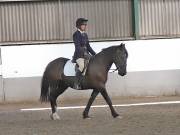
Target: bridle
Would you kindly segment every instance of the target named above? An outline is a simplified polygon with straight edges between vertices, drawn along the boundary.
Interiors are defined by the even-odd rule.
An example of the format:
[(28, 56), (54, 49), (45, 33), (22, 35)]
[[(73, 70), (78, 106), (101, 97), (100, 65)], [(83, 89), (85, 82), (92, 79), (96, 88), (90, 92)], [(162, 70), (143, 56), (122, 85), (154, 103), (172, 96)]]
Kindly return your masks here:
[(119, 69), (120, 68), (115, 68), (117, 69), (109, 69), (113, 71), (109, 73), (113, 73)]

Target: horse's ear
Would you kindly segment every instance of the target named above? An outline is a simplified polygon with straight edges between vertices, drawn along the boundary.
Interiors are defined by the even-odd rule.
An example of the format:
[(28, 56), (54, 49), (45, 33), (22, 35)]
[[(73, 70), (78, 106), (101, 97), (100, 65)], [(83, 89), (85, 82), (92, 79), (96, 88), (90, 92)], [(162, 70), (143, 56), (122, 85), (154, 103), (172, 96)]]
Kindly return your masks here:
[(121, 43), (119, 47), (124, 48), (125, 48), (125, 44), (123, 43)]

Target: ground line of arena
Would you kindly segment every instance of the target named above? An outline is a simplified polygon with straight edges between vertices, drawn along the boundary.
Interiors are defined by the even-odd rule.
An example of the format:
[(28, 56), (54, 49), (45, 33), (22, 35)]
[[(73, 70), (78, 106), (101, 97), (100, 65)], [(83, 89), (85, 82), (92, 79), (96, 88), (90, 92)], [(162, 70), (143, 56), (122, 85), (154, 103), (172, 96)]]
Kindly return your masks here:
[[(165, 102), (154, 102), (142, 103), (126, 104), (117, 104), (112, 106), (117, 107), (126, 107), (137, 106), (141, 106), (156, 105), (160, 105), (175, 104), (180, 104), (180, 101), (167, 101)], [(72, 109), (83, 109), (87, 106), (71, 106), (69, 107), (58, 107), (57, 109), (65, 110)], [(30, 108), (26, 109), (20, 109), (20, 111), (38, 111), (49, 110), (52, 108)], [(104, 108), (109, 106), (107, 105), (95, 105), (90, 107), (94, 108)]]

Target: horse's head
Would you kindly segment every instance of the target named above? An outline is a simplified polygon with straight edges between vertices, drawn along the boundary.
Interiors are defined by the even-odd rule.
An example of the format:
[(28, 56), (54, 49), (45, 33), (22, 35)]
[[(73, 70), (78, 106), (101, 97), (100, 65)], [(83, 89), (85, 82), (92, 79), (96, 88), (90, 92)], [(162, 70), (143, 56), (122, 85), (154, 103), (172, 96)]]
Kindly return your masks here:
[(113, 59), (118, 71), (118, 74), (122, 76), (126, 75), (127, 71), (126, 72), (127, 63), (128, 53), (125, 47), (125, 44), (121, 43), (122, 44), (118, 46), (114, 55)]

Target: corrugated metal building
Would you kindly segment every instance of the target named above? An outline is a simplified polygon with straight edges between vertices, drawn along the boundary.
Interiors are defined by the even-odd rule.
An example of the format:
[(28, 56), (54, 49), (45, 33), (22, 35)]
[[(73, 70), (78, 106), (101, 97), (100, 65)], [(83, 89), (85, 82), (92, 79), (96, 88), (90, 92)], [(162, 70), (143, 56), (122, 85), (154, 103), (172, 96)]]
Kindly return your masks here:
[[(95, 42), (91, 45), (97, 45), (99, 50), (100, 50), (108, 45), (114, 45), (114, 42), (106, 42), (108, 40), (118, 40), (153, 38), (163, 38), (180, 37), (180, 0), (0, 0), (0, 101), (33, 100), (38, 100), (40, 89), (40, 83), (46, 64), (57, 57), (66, 57), (71, 58), (70, 54), (73, 55), (74, 47), (72, 43), (67, 44), (39, 45), (41, 43), (49, 43), (72, 42), (72, 33), (76, 30), (75, 26), (75, 22), (78, 17), (84, 17), (89, 19), (88, 34), (91, 40), (96, 40), (105, 41), (105, 42)], [(179, 68), (179, 63), (175, 60), (165, 68), (162, 68), (168, 59), (179, 57), (178, 47), (179, 38), (175, 40), (165, 40), (139, 41), (127, 42), (131, 56), (129, 60), (135, 65), (135, 68), (126, 79), (126, 81), (121, 80), (116, 76), (111, 74), (110, 80), (116, 80), (109, 83), (114, 87), (110, 88), (113, 95), (121, 95), (137, 96), (144, 95), (148, 96), (155, 95), (171, 95), (179, 93), (179, 80), (178, 78), (179, 70), (173, 70)], [(153, 50), (160, 47), (167, 48), (159, 56), (159, 50), (155, 50), (153, 57), (150, 57), (152, 52), (149, 48)], [(164, 86), (164, 80), (168, 80), (169, 76), (170, 76), (168, 83)], [(166, 55), (171, 47), (170, 56)], [(136, 67), (145, 67), (137, 71)], [(68, 94), (71, 96), (76, 97), (74, 94)], [(151, 78), (158, 78), (155, 81)], [(117, 45), (122, 41), (117, 41)], [(30, 44), (35, 44), (34, 46), (30, 46)], [(21, 44), (26, 46), (18, 46)], [(123, 85), (119, 86), (119, 82)], [(82, 99), (81, 94), (79, 97)]]
[[(75, 29), (75, 20), (79, 17), (85, 17), (89, 19), (89, 28), (88, 33), (91, 40), (115, 40), (133, 39), (136, 34), (140, 38), (147, 38), (152, 37), (156, 38), (163, 37), (180, 37), (180, 0), (53, 0), (49, 1), (43, 0), (19, 0), (15, 1), (9, 0), (0, 0), (0, 44), (11, 44), (15, 42), (31, 43), (50, 42), (72, 41), (72, 34)], [(135, 30), (135, 26), (134, 23), (138, 24), (138, 29)], [(134, 7), (134, 6), (139, 13), (134, 13)]]
[(75, 22), (78, 17), (85, 17), (89, 19), (89, 30), (88, 32), (91, 39), (111, 39), (128, 38), (132, 36), (131, 13), (131, 0), (111, 0), (113, 1), (105, 0), (81, 0), (77, 1), (73, 0), (52, 0), (50, 1), (44, 1), (8, 2), (0, 3), (1, 14), (0, 17), (0, 42), (36, 41), (47, 41), (72, 40), (72, 34), (75, 29)]
[(180, 1), (178, 0), (140, 0), (140, 26), (139, 24), (140, 32), (140, 36), (143, 37), (148, 37), (152, 36), (157, 37), (179, 37), (180, 35)]

